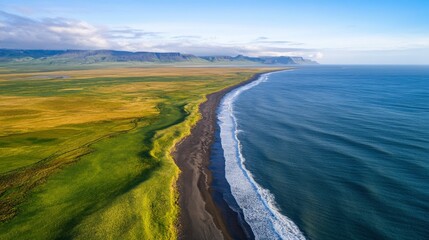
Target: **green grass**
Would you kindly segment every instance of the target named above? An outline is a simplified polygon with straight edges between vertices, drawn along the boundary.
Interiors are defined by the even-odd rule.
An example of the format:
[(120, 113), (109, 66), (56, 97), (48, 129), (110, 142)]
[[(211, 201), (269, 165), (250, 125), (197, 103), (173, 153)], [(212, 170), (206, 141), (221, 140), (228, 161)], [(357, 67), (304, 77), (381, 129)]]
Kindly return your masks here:
[[(178, 75), (172, 76), (165, 73), (166, 69), (131, 77), (124, 71), (121, 77), (107, 77), (95, 74), (90, 78), (73, 77), (69, 79), (16, 79), (23, 77), (4, 75), (0, 84), (0, 123), (4, 126), (0, 135), (0, 239), (172, 239), (177, 237), (176, 222), (179, 210), (176, 202), (177, 193), (174, 187), (179, 171), (170, 154), (177, 142), (189, 133), (191, 128), (199, 118), (198, 106), (207, 94), (235, 84), (248, 78), (262, 69), (220, 69), (177, 69)], [(68, 93), (64, 93), (64, 89), (80, 89)]]
[[(178, 175), (174, 165), (166, 164), (163, 156), (156, 155), (152, 156), (149, 152), (153, 147), (152, 139), (156, 130), (166, 128), (182, 120), (185, 116), (178, 106), (172, 106), (161, 113), (164, 117), (131, 133), (104, 140), (92, 145), (93, 153), (83, 157), (76, 163), (64, 169), (51, 177), (47, 183), (32, 194), (27, 204), (23, 204), (21, 211), (29, 215), (19, 215), (16, 219), (27, 219), (19, 224), (5, 224), (8, 233), (5, 237), (11, 239), (15, 239), (19, 237), (28, 238), (52, 239), (58, 237), (101, 237), (110, 236), (114, 238), (125, 236), (139, 238), (139, 236), (146, 238), (167, 238), (174, 237), (175, 231), (167, 226), (172, 226), (176, 210), (171, 205), (172, 196), (164, 196), (159, 194), (172, 187), (170, 181)], [(155, 172), (168, 172), (166, 175), (158, 173), (157, 182), (147, 182)], [(161, 147), (167, 153), (173, 139), (168, 139)], [(34, 229), (25, 236), (26, 228)], [(145, 234), (141, 225), (150, 230)], [(151, 218), (152, 215), (166, 217), (162, 218)], [(34, 219), (41, 219), (35, 223)]]

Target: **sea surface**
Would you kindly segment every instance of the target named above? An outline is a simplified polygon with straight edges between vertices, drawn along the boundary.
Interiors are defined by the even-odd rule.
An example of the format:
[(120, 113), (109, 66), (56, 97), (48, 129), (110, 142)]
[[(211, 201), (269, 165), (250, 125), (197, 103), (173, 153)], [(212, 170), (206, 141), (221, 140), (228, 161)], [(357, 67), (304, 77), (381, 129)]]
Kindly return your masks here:
[(429, 239), (429, 66), (314, 66), (267, 74), (252, 83), (228, 93), (223, 99), (218, 110), (218, 132), (212, 150), (213, 187), (219, 198), (236, 211), (257, 239)]

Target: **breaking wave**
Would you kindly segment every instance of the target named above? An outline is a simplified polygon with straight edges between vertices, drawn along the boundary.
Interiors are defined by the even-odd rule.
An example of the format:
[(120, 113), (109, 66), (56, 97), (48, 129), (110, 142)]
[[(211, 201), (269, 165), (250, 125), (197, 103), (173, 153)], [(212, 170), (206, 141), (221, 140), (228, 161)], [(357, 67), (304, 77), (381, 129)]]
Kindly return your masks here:
[(256, 183), (252, 175), (245, 167), (245, 159), (241, 151), (241, 145), (238, 137), (239, 129), (237, 129), (237, 121), (234, 112), (233, 105), (236, 98), (243, 92), (259, 84), (268, 80), (270, 73), (267, 73), (260, 76), (257, 80), (236, 89), (228, 93), (222, 100), (219, 109), (218, 116), (218, 120), (220, 128), (221, 145), (224, 151), (225, 163), (225, 176), (231, 188), (231, 191), (233, 196), (242, 210), (246, 221), (250, 226), (257, 240), (258, 239), (306, 239), (294, 222), (285, 216), (281, 214), (276, 205), (274, 197), (268, 190), (263, 188)]

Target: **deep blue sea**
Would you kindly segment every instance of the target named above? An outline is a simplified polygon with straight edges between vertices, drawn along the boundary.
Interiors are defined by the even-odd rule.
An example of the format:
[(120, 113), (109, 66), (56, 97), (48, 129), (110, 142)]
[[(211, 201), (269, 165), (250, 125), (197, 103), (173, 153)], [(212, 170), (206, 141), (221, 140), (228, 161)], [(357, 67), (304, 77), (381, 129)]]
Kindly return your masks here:
[[(238, 208), (256, 238), (265, 239), (305, 239), (323, 240), (342, 239), (429, 239), (429, 66), (314, 66), (263, 75), (259, 80), (231, 92), (224, 97), (218, 111), (219, 130), (213, 155), (223, 155), (223, 158), (213, 158), (215, 168), (222, 165), (229, 194), (223, 194), (233, 208)], [(221, 159), (225, 162), (216, 164)]]

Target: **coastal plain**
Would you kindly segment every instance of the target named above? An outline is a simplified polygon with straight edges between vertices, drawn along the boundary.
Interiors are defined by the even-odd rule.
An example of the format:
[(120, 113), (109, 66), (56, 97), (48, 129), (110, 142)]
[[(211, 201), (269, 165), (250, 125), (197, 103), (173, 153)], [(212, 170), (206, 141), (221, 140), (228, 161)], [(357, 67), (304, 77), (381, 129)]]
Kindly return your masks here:
[(126, 67), (78, 70), (21, 71), (17, 69), (2, 68), (0, 72), (0, 239), (177, 239), (179, 210), (176, 183), (180, 172), (171, 155), (176, 144), (190, 133), (191, 129), (201, 117), (198, 106), (205, 101), (207, 95), (238, 84), (270, 68)]

